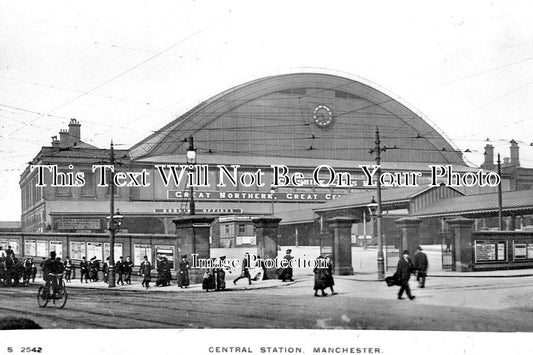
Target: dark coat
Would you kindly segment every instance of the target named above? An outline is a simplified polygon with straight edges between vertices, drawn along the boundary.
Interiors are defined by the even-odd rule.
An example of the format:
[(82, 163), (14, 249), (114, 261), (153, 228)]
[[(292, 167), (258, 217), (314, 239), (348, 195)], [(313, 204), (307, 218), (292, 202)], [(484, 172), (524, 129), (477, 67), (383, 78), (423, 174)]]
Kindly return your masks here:
[(405, 260), (402, 255), (402, 258), (399, 260), (396, 273), (397, 273), (397, 276), (400, 281), (405, 282), (409, 280), (411, 275), (415, 270), (412, 261), (408, 257), (408, 261)]
[(190, 267), (190, 265), (188, 261), (182, 259), (179, 264), (178, 279), (178, 286), (181, 287), (186, 287), (190, 285), (189, 274), (188, 270)]
[(413, 262), (414, 268), (420, 272), (424, 273), (424, 275), (427, 271), (428, 267), (428, 259), (426, 254), (418, 250), (415, 254)]
[(216, 288), (215, 270), (213, 269), (206, 269), (206, 270), (203, 277), (202, 285), (202, 289), (207, 290), (217, 289)]
[(313, 271), (314, 273), (314, 290), (323, 290), (328, 287), (329, 287), (328, 282), (328, 269), (326, 268), (321, 268), (315, 267)]

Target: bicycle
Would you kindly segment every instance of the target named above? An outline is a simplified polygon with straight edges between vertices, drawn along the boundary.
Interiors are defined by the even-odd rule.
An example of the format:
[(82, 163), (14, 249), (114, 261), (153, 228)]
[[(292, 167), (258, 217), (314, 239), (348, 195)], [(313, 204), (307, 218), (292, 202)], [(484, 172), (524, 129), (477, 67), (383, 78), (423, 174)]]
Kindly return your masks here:
[[(63, 279), (63, 274), (49, 274), (48, 277), (55, 277), (57, 280), (57, 290), (54, 296), (54, 293), (46, 292), (46, 286), (44, 285), (40, 286), (38, 292), (37, 297), (38, 305), (42, 308), (46, 307), (50, 300), (57, 307), (61, 309), (66, 305), (68, 296), (66, 285)], [(49, 292), (51, 287), (53, 290), (53, 283), (51, 279), (49, 282), (50, 283)]]

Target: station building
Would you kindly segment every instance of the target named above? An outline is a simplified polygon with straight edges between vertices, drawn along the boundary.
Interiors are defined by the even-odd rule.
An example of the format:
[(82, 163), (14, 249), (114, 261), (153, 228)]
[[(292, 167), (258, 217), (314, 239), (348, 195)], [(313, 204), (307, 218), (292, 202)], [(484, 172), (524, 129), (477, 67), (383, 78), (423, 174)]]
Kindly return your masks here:
[[(194, 187), (195, 214), (215, 217), (210, 233), (212, 246), (229, 247), (255, 244), (255, 232), (250, 218), (272, 214), (281, 218), (280, 243), (294, 243), (302, 245), (317, 245), (322, 234), (329, 232), (322, 219), (337, 209), (335, 203), (349, 200), (351, 195), (358, 196), (362, 204), (370, 202), (375, 188), (364, 186), (365, 176), (360, 165), (375, 165), (375, 155), (368, 152), (376, 146), (376, 129), (380, 133), (382, 171), (401, 174), (420, 173), (418, 184), (426, 187), (430, 180), (430, 165), (451, 165), (456, 173), (474, 172), (479, 170), (466, 165), (462, 154), (435, 126), (400, 101), (372, 86), (350, 78), (320, 73), (298, 73), (265, 77), (237, 86), (208, 99), (156, 131), (128, 149), (114, 150), (117, 172), (139, 172), (138, 179), (145, 179), (146, 186), (123, 186), (115, 189), (115, 206), (124, 217), (122, 233), (165, 235), (175, 235), (174, 218), (189, 213), (190, 189), (185, 178), (176, 183), (170, 176), (172, 166), (186, 166), (186, 154), (189, 147), (188, 137), (194, 137), (197, 172), (205, 186)], [(43, 147), (33, 160), (32, 165), (58, 165), (58, 182), (74, 179), (77, 172), (84, 172), (84, 186), (52, 186), (54, 175), (45, 169), (43, 187), (37, 187), (38, 169), (28, 167), (21, 175), (22, 210), (21, 217), (22, 232), (57, 233), (106, 233), (109, 212), (110, 186), (96, 186), (102, 175), (91, 168), (96, 164), (110, 164), (110, 150), (95, 147), (82, 141), (81, 123), (72, 118), (68, 128), (52, 139), (51, 146)], [(416, 188), (401, 188), (403, 194), (413, 193), (402, 200), (421, 197), (426, 204), (433, 194), (440, 199), (487, 191), (481, 188), (428, 189)], [(273, 188), (275, 165), (283, 174), (301, 173), (299, 186), (279, 184)], [(332, 177), (332, 170), (351, 174), (350, 183), (325, 185)], [(410, 212), (399, 202), (394, 205), (404, 214)], [(263, 173), (260, 186), (254, 179), (259, 172)], [(242, 181), (233, 186), (230, 176)], [(166, 184), (161, 175), (166, 175), (169, 180)], [(361, 222), (369, 217), (359, 216)]]

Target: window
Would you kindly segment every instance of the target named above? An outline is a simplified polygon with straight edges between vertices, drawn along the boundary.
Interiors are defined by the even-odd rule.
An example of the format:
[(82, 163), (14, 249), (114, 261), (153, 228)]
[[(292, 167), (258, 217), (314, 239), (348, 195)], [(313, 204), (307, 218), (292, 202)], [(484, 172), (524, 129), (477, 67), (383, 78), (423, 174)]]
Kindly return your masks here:
[(229, 235), (230, 233), (230, 227), (227, 223), (225, 226), (225, 235)]
[(238, 228), (239, 234), (246, 234), (246, 225), (244, 224), (239, 224)]

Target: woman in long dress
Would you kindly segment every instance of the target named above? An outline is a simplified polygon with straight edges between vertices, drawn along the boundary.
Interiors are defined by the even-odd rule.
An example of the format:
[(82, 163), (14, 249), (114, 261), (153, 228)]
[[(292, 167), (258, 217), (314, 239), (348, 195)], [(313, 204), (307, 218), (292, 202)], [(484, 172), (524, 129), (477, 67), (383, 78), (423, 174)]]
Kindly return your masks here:
[(335, 292), (333, 287), (335, 283), (334, 282), (333, 273), (334, 275), (334, 267), (333, 262), (330, 256), (326, 256), (327, 265), (326, 280), (326, 288), (329, 287), (332, 295), (337, 295), (337, 292)]
[(215, 269), (216, 275), (216, 291), (220, 291), (225, 290), (226, 286), (225, 277), (225, 273), (224, 260), (227, 258), (224, 256), (222, 256), (218, 259), (220, 259), (220, 265), (219, 267)]
[(203, 277), (202, 288), (203, 289), (207, 292), (210, 290), (215, 290), (216, 288), (216, 282), (215, 269), (213, 268), (207, 268), (205, 272)]
[(324, 292), (324, 289), (328, 287), (327, 284), (327, 268), (323, 268), (319, 267), (321, 263), (320, 259), (324, 259), (324, 257), (320, 255), (317, 259), (317, 267), (316, 265), (313, 271), (314, 273), (314, 289), (315, 291), (314, 296), (319, 297), (318, 293), (319, 289), (321, 292), (321, 296), (327, 296), (327, 293)]
[(188, 261), (187, 260), (187, 255), (182, 255), (182, 259), (179, 264), (178, 277), (178, 285), (180, 288), (187, 287), (190, 285), (189, 274), (188, 270), (190, 269), (190, 265)]

